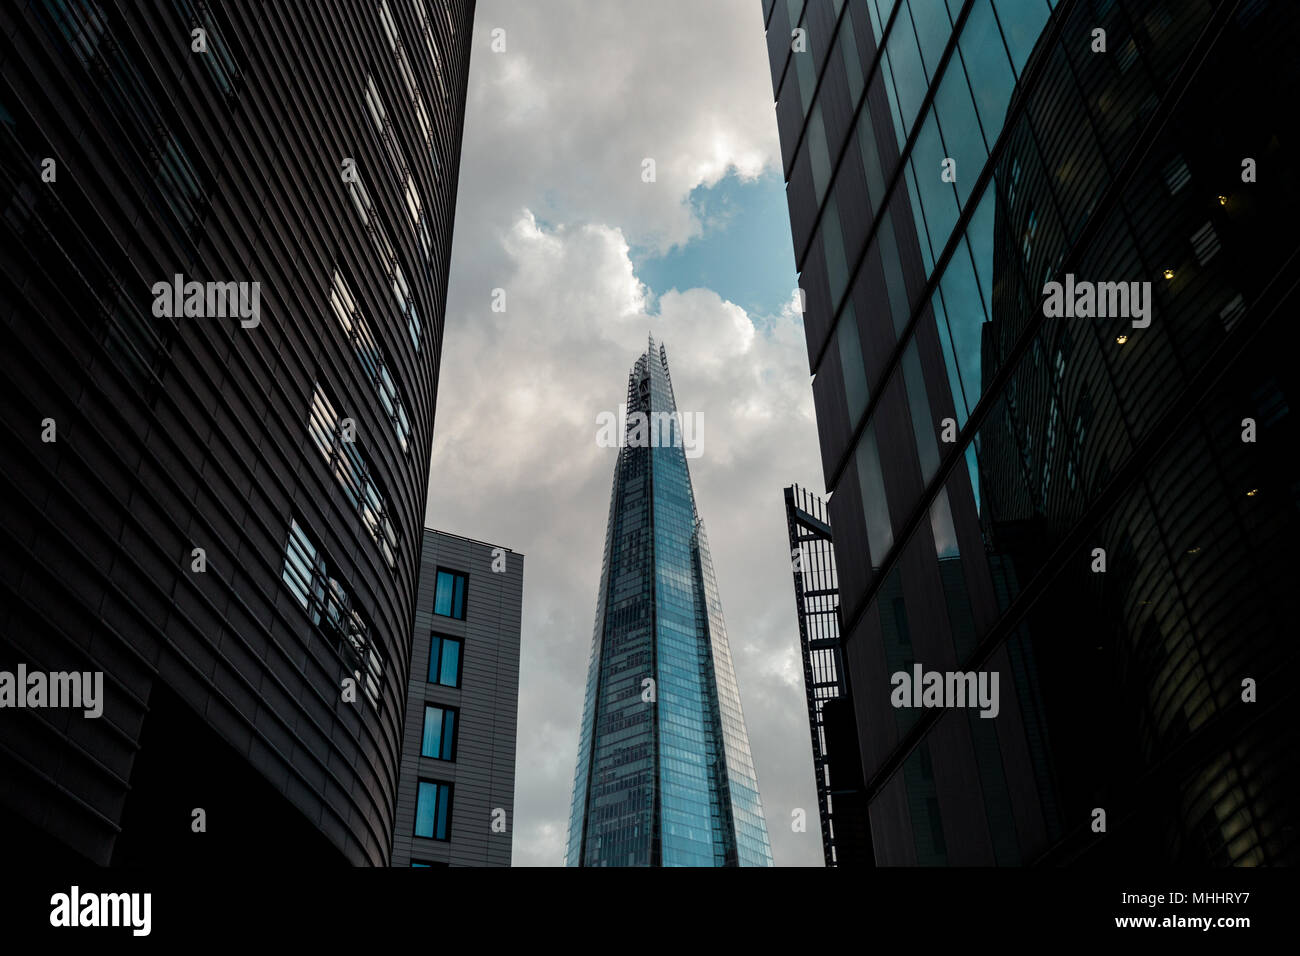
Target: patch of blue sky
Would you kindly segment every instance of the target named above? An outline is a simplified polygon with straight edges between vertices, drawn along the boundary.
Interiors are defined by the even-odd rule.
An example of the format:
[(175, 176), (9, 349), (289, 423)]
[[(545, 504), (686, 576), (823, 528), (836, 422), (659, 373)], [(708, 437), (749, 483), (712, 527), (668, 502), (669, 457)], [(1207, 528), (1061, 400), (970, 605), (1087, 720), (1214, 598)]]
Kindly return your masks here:
[(752, 317), (777, 314), (790, 300), (797, 283), (784, 182), (778, 173), (769, 170), (756, 180), (744, 181), (732, 171), (712, 187), (698, 186), (691, 194), (690, 203), (703, 225), (702, 234), (660, 256), (654, 249), (633, 247), (630, 252), (636, 275), (656, 298), (670, 289), (708, 288), (745, 309)]

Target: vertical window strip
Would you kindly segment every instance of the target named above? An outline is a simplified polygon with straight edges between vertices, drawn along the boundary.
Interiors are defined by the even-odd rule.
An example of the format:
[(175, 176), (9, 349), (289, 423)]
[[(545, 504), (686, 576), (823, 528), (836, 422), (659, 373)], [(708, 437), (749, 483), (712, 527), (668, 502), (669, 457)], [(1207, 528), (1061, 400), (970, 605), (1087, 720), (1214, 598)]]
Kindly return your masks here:
[(339, 416), (318, 382), (317, 382), (309, 416), (308, 430), (327, 464), (339, 482), (352, 505), (358, 512), (389, 567), (394, 567), (398, 541), (395, 525), (388, 512), (385, 499), (355, 441), (344, 441)]
[(382, 655), (363, 616), (354, 606), (348, 589), (332, 576), (320, 551), (297, 520), (291, 518), (286, 547), (282, 579), (308, 615), (312, 623), (336, 639), (336, 647), (344, 656), (355, 677), (374, 709), (379, 712), (382, 704), (381, 691), (384, 664)]
[(388, 367), (383, 353), (342, 274), (336, 270), (334, 274), (331, 304), (345, 335), (352, 344), (358, 360), (376, 392), (385, 411), (396, 432), (402, 452), (409, 453), (410, 424), (401, 394)]

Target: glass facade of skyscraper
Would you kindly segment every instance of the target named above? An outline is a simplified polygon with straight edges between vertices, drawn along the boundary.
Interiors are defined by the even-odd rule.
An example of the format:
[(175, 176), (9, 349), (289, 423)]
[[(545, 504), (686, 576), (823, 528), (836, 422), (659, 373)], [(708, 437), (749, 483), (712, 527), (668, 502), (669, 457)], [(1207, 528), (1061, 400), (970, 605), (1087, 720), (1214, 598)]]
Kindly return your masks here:
[[(771, 854), (707, 541), (696, 509), (665, 351), (652, 343), (629, 374), (627, 436), (616, 466), (571, 813), (567, 859), (568, 865), (645, 866), (771, 865)], [(648, 416), (649, 431), (639, 425), (637, 414)]]
[[(1134, 0), (780, 0), (763, 3), (821, 446), (837, 557), (845, 664), (853, 694), (877, 862), (949, 864), (1104, 860), (1241, 864), (1295, 861), (1295, 658), (1284, 639), (1295, 627), (1296, 530), (1295, 375), (1280, 342), (1297, 266), (1294, 133), (1264, 91), (1294, 95), (1300, 13), (1291, 3)], [(1001, 677), (1000, 713), (891, 706), (891, 675), (920, 664), (930, 671), (996, 671)], [(1062, 283), (1080, 309), (1057, 315), (1044, 305), (1049, 282)], [(1268, 681), (1276, 692), (1266, 706), (1249, 689)]]

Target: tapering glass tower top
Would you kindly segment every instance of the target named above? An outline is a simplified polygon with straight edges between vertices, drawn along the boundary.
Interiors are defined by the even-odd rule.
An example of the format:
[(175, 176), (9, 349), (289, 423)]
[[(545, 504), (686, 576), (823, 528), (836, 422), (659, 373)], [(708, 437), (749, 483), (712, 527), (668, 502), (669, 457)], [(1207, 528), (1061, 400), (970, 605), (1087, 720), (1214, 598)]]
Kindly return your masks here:
[(629, 375), (626, 422), (614, 477), (575, 779), (566, 862), (572, 866), (767, 866), (773, 863), (706, 536), (693, 497), (686, 452), (703, 437), (697, 420), (677, 413), (665, 350), (651, 340)]

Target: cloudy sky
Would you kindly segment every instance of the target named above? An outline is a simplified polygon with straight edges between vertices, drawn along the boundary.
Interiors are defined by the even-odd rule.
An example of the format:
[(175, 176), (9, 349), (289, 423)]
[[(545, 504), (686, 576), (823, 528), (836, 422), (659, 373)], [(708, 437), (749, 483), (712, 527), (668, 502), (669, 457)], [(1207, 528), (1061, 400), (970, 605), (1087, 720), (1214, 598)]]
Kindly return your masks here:
[[(562, 865), (615, 450), (598, 447), (596, 417), (624, 401), (627, 375), (650, 333), (665, 343), (680, 410), (703, 413), (703, 454), (690, 462), (698, 506), (707, 527), (777, 865), (821, 865), (821, 855), (781, 488), (792, 482), (823, 489), (802, 325), (791, 307), (795, 275), (759, 0), (541, 0), (478, 0), (427, 517), (432, 527), (512, 547), (526, 553), (514, 849), (515, 865)], [(795, 807), (810, 815), (807, 833), (790, 832)], [(505, 289), (505, 312), (492, 311), (493, 289)], [(492, 52), (492, 31), (504, 29), (505, 52)], [(655, 182), (641, 179), (646, 158), (655, 161)]]

